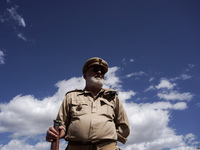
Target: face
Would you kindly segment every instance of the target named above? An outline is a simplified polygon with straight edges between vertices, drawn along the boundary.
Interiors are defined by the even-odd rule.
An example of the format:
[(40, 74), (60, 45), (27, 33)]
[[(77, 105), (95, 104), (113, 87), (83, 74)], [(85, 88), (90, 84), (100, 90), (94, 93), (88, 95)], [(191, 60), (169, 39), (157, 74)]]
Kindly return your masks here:
[(104, 83), (104, 76), (105, 72), (103, 68), (98, 66), (93, 66), (89, 68), (84, 75), (84, 77), (86, 80), (86, 86), (92, 88), (100, 88), (98, 89), (102, 88), (102, 87)]
[(91, 77), (100, 78), (104, 79), (105, 72), (104, 68), (96, 65), (93, 66), (87, 69), (86, 73), (83, 75)]

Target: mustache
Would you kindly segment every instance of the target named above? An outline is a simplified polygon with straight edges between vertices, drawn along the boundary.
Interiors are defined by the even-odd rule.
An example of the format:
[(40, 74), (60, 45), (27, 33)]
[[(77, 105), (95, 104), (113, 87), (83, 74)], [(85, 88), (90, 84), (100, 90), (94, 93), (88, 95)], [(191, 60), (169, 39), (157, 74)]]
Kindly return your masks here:
[(97, 74), (93, 77), (97, 78), (95, 77), (100, 77), (102, 80), (103, 77), (99, 74)]

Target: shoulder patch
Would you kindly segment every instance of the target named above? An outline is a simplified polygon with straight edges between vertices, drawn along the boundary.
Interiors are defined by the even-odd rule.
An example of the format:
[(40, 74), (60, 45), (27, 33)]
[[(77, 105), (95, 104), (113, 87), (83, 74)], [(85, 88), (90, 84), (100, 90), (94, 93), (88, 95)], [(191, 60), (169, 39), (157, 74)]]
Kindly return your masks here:
[(76, 89), (71, 91), (70, 91), (65, 94), (66, 95), (73, 92), (82, 92), (82, 90)]

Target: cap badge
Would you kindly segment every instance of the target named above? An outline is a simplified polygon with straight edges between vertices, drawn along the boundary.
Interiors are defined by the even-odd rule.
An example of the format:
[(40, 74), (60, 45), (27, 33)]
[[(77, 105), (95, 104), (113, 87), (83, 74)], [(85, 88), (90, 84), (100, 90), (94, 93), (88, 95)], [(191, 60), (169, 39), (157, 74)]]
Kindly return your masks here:
[(103, 64), (102, 63), (102, 59), (99, 59), (99, 65)]

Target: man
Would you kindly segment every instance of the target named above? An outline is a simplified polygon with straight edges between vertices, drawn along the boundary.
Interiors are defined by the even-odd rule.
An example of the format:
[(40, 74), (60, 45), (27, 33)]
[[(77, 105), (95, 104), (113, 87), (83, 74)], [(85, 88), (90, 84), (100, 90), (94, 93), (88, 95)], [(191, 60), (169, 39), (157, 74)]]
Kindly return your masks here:
[[(86, 61), (84, 65), (82, 70), (83, 76), (86, 81), (86, 87), (82, 90), (77, 90), (71, 91), (67, 93), (58, 113), (57, 118), (62, 124), (60, 128), (60, 138), (64, 138), (68, 143), (67, 150), (118, 150), (117, 141), (121, 141), (124, 145), (130, 132), (129, 122), (125, 111), (120, 100), (116, 91), (111, 89), (103, 89), (102, 87), (104, 83), (104, 76), (108, 70), (108, 65), (106, 61), (98, 57), (94, 57)], [(51, 126), (47, 132), (46, 140), (51, 142), (57, 137), (59, 133)]]

